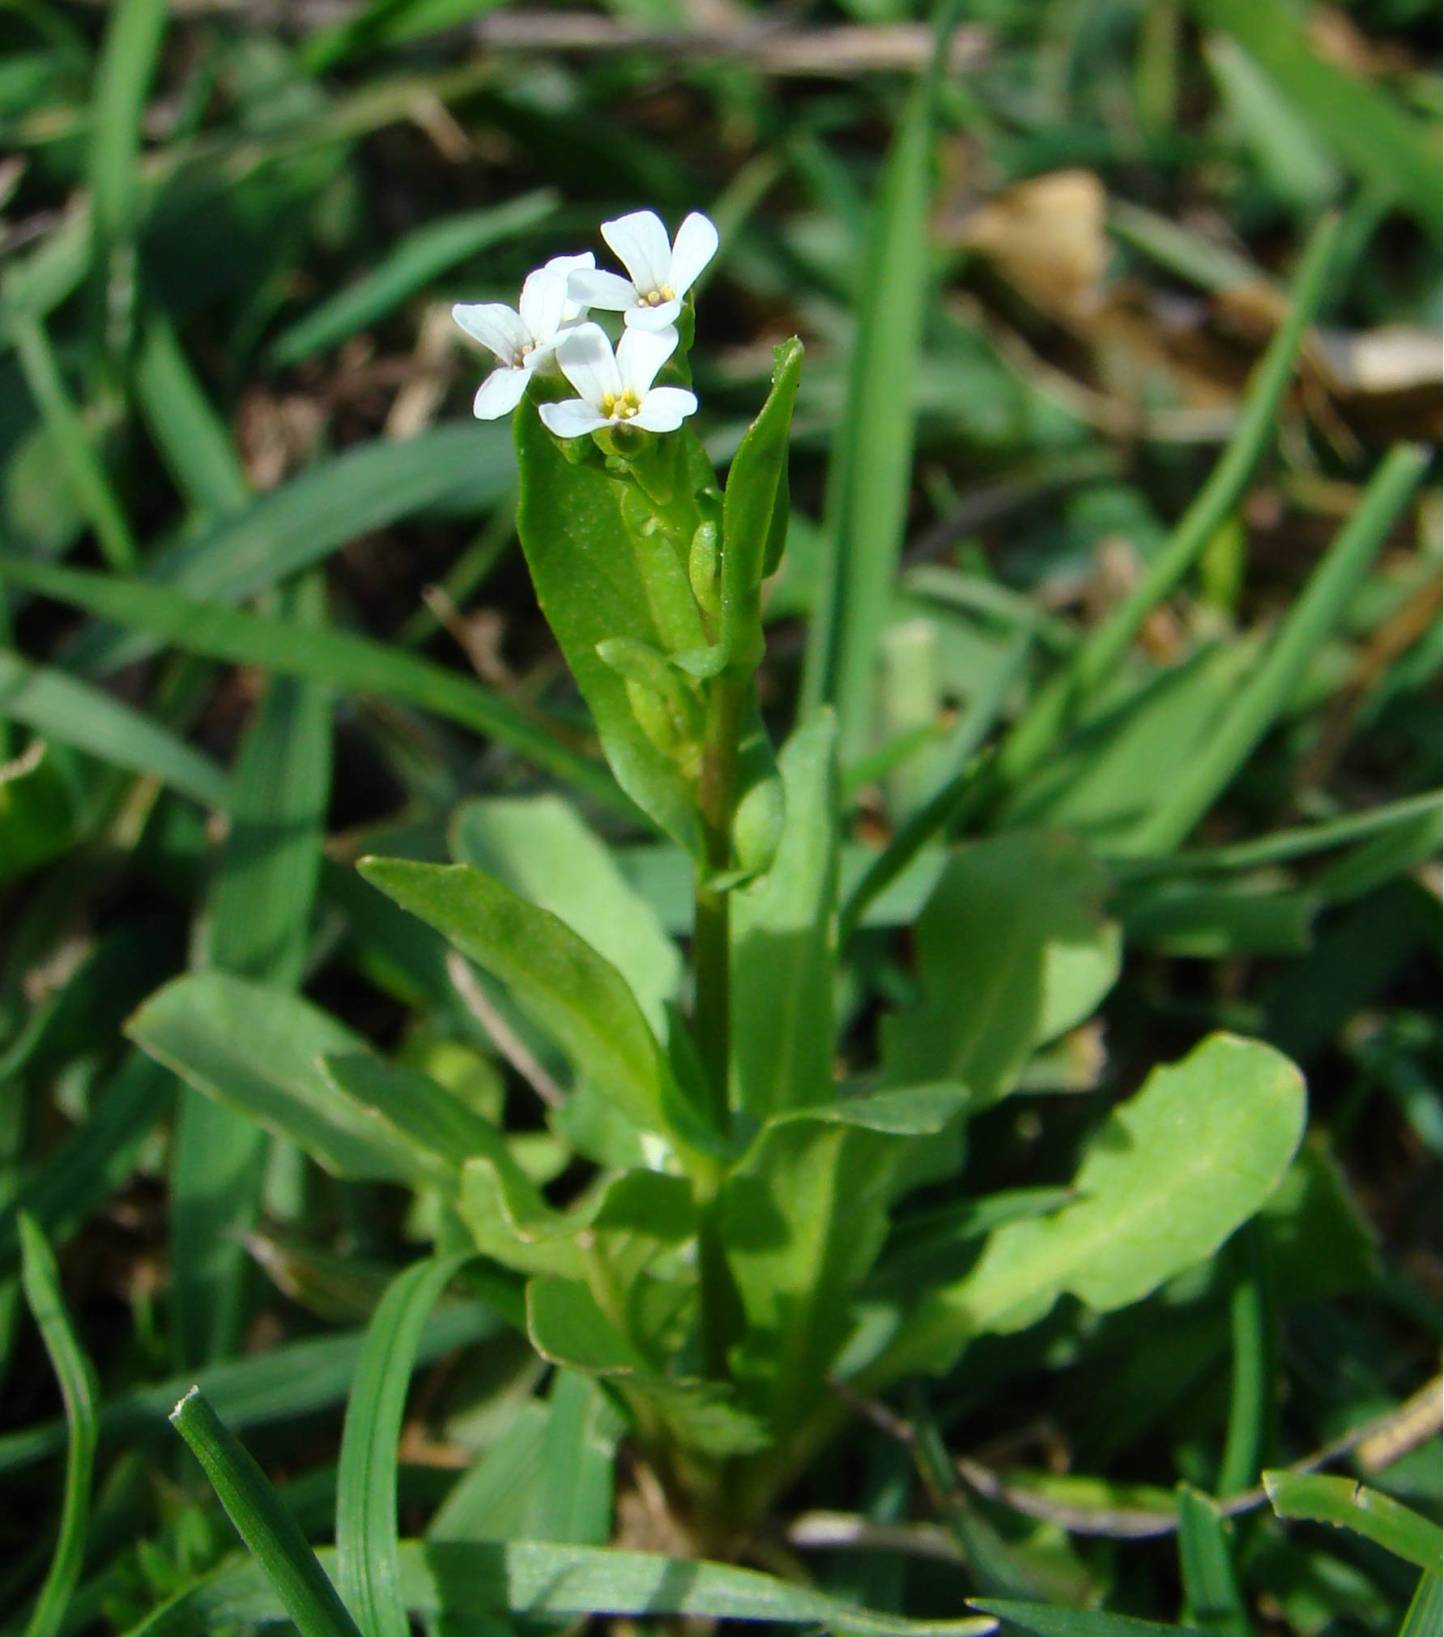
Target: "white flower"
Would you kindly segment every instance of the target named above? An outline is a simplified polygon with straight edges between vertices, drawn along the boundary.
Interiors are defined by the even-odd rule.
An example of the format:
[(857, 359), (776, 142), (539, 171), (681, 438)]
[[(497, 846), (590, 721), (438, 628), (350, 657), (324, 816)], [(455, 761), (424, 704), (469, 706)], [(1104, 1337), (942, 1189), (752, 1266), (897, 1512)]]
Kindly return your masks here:
[(522, 286), (518, 311), (500, 303), (456, 304), (451, 311), (459, 326), (494, 353), (500, 365), (484, 380), (476, 394), (473, 406), (476, 417), (491, 420), (508, 414), (522, 398), (532, 372), (551, 362), (559, 339), (575, 321), (585, 314), (585, 306), (569, 296), (569, 280), (578, 270), (594, 268), (594, 256), (589, 254), (557, 257), (529, 275)]
[(693, 211), (681, 224), (674, 242), (669, 245), (664, 224), (654, 212), (642, 210), (602, 224), (600, 233), (628, 270), (632, 282), (605, 271), (577, 270), (570, 276), (569, 293), (589, 306), (624, 313), (626, 325), (655, 330), (673, 325), (681, 311), (682, 299), (716, 253), (719, 241), (717, 229), (705, 215)]
[(540, 405), (541, 419), (554, 434), (566, 438), (581, 436), (611, 425), (628, 425), (659, 434), (676, 430), (698, 407), (694, 393), (678, 387), (653, 387), (653, 380), (678, 345), (676, 330), (629, 329), (624, 333), (615, 354), (606, 333), (594, 323), (584, 323), (564, 334), (555, 353), (562, 372), (582, 396), (576, 399)]

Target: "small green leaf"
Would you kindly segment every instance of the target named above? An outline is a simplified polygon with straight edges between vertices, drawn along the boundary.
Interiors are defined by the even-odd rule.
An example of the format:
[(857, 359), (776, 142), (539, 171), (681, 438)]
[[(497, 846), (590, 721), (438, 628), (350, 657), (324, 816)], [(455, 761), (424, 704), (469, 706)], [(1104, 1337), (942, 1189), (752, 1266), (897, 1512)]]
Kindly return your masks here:
[(1093, 1610), (1082, 1610), (1021, 1601), (987, 1598), (969, 1598), (968, 1606), (997, 1616), (1007, 1623), (1040, 1637), (1203, 1637), (1191, 1628), (1167, 1624)]

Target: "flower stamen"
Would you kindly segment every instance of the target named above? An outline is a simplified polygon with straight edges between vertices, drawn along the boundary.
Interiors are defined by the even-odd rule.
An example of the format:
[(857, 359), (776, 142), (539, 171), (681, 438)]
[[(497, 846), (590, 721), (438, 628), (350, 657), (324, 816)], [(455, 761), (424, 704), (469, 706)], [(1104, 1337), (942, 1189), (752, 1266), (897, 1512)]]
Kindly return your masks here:
[(640, 400), (631, 388), (626, 388), (619, 394), (608, 393), (603, 395), (601, 406), (602, 413), (612, 420), (628, 420), (635, 416), (641, 408)]

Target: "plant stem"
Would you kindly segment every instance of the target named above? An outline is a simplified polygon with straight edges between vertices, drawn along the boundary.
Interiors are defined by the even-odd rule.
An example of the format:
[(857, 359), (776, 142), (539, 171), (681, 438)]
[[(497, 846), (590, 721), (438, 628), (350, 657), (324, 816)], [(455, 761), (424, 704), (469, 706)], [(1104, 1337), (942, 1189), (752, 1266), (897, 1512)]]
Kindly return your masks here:
[(707, 868), (698, 871), (695, 889), (694, 949), (695, 989), (695, 1026), (700, 1054), (708, 1075), (718, 1122), (725, 1127), (728, 1112), (730, 980), (730, 893), (716, 890), (710, 883), (731, 864), (731, 832), (736, 793), (738, 744), (746, 699), (746, 682), (725, 673), (714, 681), (708, 696), (702, 768), (698, 788), (698, 802), (706, 840)]

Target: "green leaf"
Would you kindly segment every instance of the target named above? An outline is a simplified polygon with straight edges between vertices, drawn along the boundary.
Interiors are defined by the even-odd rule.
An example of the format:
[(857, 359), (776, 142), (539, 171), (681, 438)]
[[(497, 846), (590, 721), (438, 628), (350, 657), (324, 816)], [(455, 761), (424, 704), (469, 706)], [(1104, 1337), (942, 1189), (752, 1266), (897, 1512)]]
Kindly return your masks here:
[(746, 1453), (763, 1447), (769, 1440), (764, 1426), (738, 1404), (731, 1383), (663, 1373), (603, 1311), (587, 1285), (573, 1279), (550, 1277), (533, 1279), (527, 1287), (527, 1331), (534, 1347), (549, 1361), (605, 1380), (623, 1395), (645, 1440), (655, 1441), (661, 1426), (669, 1437), (701, 1453), (722, 1457)]
[(1439, 1630), (1444, 1609), (1444, 1576), (1437, 1570), (1427, 1571), (1421, 1576), (1399, 1632), (1399, 1637), (1434, 1637)]
[(766, 876), (731, 895), (732, 938), (730, 972), (733, 1052), (731, 1062), (734, 1106), (760, 1119), (785, 1108), (823, 1102), (832, 1094), (834, 1049), (835, 915), (838, 871), (836, 729), (831, 713), (821, 713), (793, 735), (779, 757), (786, 813), (777, 853)]
[(547, 1421), (539, 1454), (539, 1481), (534, 1529), (530, 1532), (539, 1540), (602, 1546), (612, 1538), (616, 1444), (626, 1425), (605, 1391), (594, 1381), (565, 1369), (555, 1371), (549, 1396)]
[(1229, 1537), (1229, 1526), (1211, 1498), (1185, 1484), (1178, 1491), (1179, 1554), (1188, 1623), (1197, 1629), (1224, 1637), (1249, 1637), (1252, 1629), (1239, 1588)]
[(968, 1606), (996, 1615), (1006, 1623), (1042, 1637), (1203, 1637), (1190, 1628), (1097, 1611), (1058, 1607), (1043, 1604), (992, 1598), (968, 1598)]
[(1319, 1522), (1345, 1528), (1380, 1545), (1390, 1553), (1429, 1572), (1439, 1574), (1444, 1553), (1444, 1532), (1434, 1523), (1384, 1493), (1349, 1478), (1267, 1470), (1263, 1475), (1263, 1484), (1276, 1514), (1281, 1518)]
[(196, 1456), (241, 1537), (254, 1556), (281, 1609), (293, 1620), (303, 1637), (362, 1637), (295, 1521), (253, 1458), (227, 1429), (198, 1388), (192, 1387), (176, 1406), (170, 1418)]
[(245, 509), (252, 499), (252, 490), (226, 424), (205, 393), (194, 372), (168, 316), (160, 308), (148, 312), (135, 362), (134, 383), (138, 408), (177, 485), (197, 515), (210, 524)]
[[(83, 798), (73, 760), (38, 737), (17, 757), (0, 766), (0, 883), (23, 875), (74, 846), (86, 829), (82, 806)], [(4, 714), (4, 698), (0, 692), (0, 719)]]
[[(403, 699), (507, 745), (628, 815), (636, 813), (596, 761), (576, 753), (477, 682), (387, 645), (345, 632), (224, 608), (168, 587), (34, 562), (0, 552), (0, 578), (72, 603), (175, 644), (184, 651), (309, 679), (353, 691)], [(15, 675), (31, 684), (14, 695), (30, 720), (54, 736), (106, 755), (100, 729), (87, 730), (80, 706), (97, 700), (115, 722), (124, 708), (78, 680), (28, 667)], [(176, 787), (197, 792), (194, 752), (190, 752), (189, 782)], [(160, 754), (153, 739), (143, 741), (152, 761)], [(136, 730), (120, 734), (119, 744), (128, 747)], [(123, 765), (133, 765), (134, 751), (127, 758), (111, 756)], [(168, 751), (167, 770), (175, 769), (174, 751)], [(174, 784), (188, 770), (167, 773)]]
[[(812, 1589), (754, 1570), (642, 1552), (526, 1541), (498, 1543), (403, 1542), (401, 1549), (402, 1588), (409, 1609), (424, 1616), (508, 1611), (528, 1617), (613, 1615), (641, 1617), (685, 1616), (823, 1626), (836, 1633), (868, 1637), (983, 1637), (996, 1622), (978, 1618), (927, 1620), (862, 1609)], [(127, 1637), (204, 1637), (226, 1626), (275, 1622), (285, 1607), (255, 1565), (223, 1566), (131, 1630)], [(1096, 1633), (1096, 1637), (1153, 1637), (1177, 1629), (1130, 1621), (1128, 1630)], [(1074, 1614), (1079, 1619), (1105, 1620), (1116, 1617)], [(327, 1565), (335, 1554), (322, 1550), (319, 1560)]]
[(516, 523), (539, 603), (598, 728), (607, 759), (622, 789), (665, 831), (697, 859), (705, 854), (691, 786), (674, 760), (660, 751), (640, 725), (629, 698), (627, 680), (598, 655), (598, 644), (624, 638), (667, 653), (670, 649), (651, 606), (622, 503), (623, 486), (593, 460), (572, 461), (527, 405), (514, 418), (521, 488)]
[(334, 1175), (355, 1179), (404, 1180), (414, 1173), (410, 1148), (388, 1139), (385, 1129), (344, 1095), (322, 1069), (322, 1059), (363, 1051), (364, 1043), (325, 1011), (294, 995), (215, 972), (181, 976), (157, 992), (131, 1017), (126, 1031), (144, 1050), (198, 1090), (297, 1143)]
[(466, 865), (438, 866), (397, 859), (367, 858), (357, 867), (366, 880), (442, 934), (506, 986), (518, 1003), (561, 1048), (579, 1074), (586, 1076), (640, 1129), (666, 1135), (689, 1135), (678, 1129), (679, 1097), (665, 1058), (622, 975), (558, 918), (527, 903), (499, 882)]
[(947, 45), (960, 7), (946, 1), (936, 9), (934, 61), (914, 85), (886, 161), (866, 235), (866, 260), (858, 280), (859, 302), (847, 391), (828, 473), (827, 522), (830, 538), (823, 585), (810, 628), (803, 693), (804, 717), (825, 702), (837, 705), (843, 764), (854, 762), (870, 748), (880, 640), (890, 609), (912, 482), (917, 386), (930, 281), (929, 212), (938, 90), (944, 78)]
[(83, 1568), (90, 1509), (90, 1491), (98, 1436), (97, 1415), (98, 1386), (93, 1367), (79, 1344), (66, 1310), (55, 1257), (42, 1230), (27, 1213), (19, 1217), (22, 1258), (21, 1278), (26, 1301), (40, 1333), (63, 1394), (69, 1441), (58, 1538), (47, 1574), (25, 1629), (24, 1637), (52, 1637), (60, 1631)]
[(1140, 1300), (1161, 1283), (1210, 1256), (1227, 1237), (1261, 1208), (1277, 1186), (1300, 1140), (1305, 1112), (1304, 1084), (1295, 1066), (1264, 1044), (1215, 1034), (1178, 1064), (1154, 1070), (1139, 1093), (1112, 1112), (1093, 1139), (1073, 1184), (1077, 1201), (1046, 1217), (1010, 1223), (991, 1236), (976, 1264), (959, 1280), (926, 1295), (882, 1360), (867, 1371), (867, 1381), (890, 1380), (918, 1368), (945, 1369), (973, 1335), (1019, 1331), (1045, 1315), (1062, 1294), (1072, 1294), (1095, 1311), (1106, 1312)]
[(400, 1583), (397, 1507), (397, 1454), (407, 1393), (425, 1320), (441, 1293), (469, 1258), (465, 1254), (414, 1264), (391, 1282), (371, 1321), (347, 1405), (337, 1483), (337, 1580), (342, 1594), (369, 1637), (409, 1637), (410, 1627)]
[(99, 689), (56, 668), (30, 663), (13, 653), (0, 651), (0, 716), (22, 723), (48, 738), (91, 754), (112, 765), (156, 778), (204, 805), (224, 809), (228, 801), (228, 779), (221, 768), (157, 723)]
[(784, 531), (788, 501), (788, 465), (791, 422), (801, 371), (804, 346), (795, 336), (775, 349), (771, 388), (762, 409), (746, 432), (729, 469), (724, 496), (718, 642), (721, 666), (753, 668), (761, 657), (764, 645), (760, 607), (760, 586), (767, 572), (769, 547)]
[(883, 1019), (883, 1052), (889, 1079), (900, 1083), (945, 1079), (965, 1083), (980, 1107), (1008, 1093), (1034, 1051), (1090, 1016), (1117, 978), (1120, 959), (1119, 929), (1101, 914), (1107, 876), (1076, 841), (1060, 833), (1015, 832), (960, 848), (948, 863), (917, 924), (915, 937), (919, 975), (925, 998), (921, 1008)]
[(456, 811), (451, 830), (452, 851), (457, 860), (488, 872), (517, 894), (560, 919), (624, 976), (651, 1027), (660, 1036), (666, 1028), (666, 1005), (678, 996), (683, 967), (675, 944), (658, 923), (650, 905), (624, 879), (609, 850), (566, 802), (553, 795), (523, 798), (492, 798), (467, 802)]

